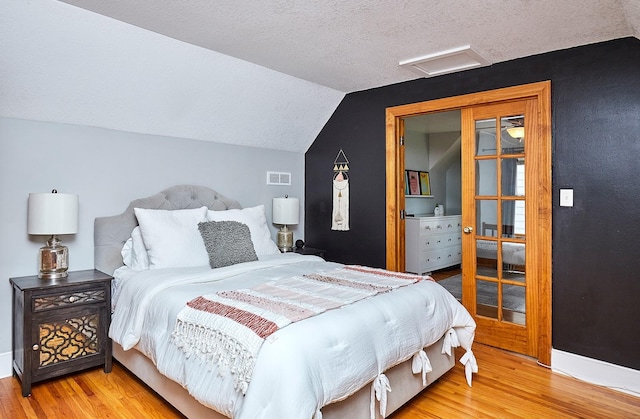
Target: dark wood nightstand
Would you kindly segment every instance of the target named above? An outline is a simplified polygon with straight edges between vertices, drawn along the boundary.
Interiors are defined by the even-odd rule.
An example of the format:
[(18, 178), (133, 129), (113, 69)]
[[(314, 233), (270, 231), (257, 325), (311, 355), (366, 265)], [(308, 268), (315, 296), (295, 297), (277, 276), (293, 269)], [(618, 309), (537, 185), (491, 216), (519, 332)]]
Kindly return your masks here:
[(298, 248), (294, 248), (294, 252), (299, 254), (306, 255), (313, 255), (318, 256), (324, 259), (325, 257), (325, 251), (324, 249), (320, 249), (308, 247), (304, 246), (306, 247)]
[(112, 366), (112, 348), (108, 333), (110, 323), (111, 295), (111, 283), (112, 277), (97, 270), (71, 271), (66, 279), (46, 280), (33, 276), (10, 278), (13, 289), (13, 311), (12, 344), (14, 373), (21, 379), (23, 396), (28, 396), (31, 392), (31, 385), (36, 382), (104, 364), (104, 373), (110, 373)]

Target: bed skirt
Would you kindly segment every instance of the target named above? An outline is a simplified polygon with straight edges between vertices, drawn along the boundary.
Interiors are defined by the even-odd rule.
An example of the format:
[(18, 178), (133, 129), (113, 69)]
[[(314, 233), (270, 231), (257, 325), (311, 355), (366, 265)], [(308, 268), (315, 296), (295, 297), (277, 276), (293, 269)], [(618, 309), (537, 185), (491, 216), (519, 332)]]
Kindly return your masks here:
[[(225, 416), (207, 407), (196, 400), (180, 385), (160, 374), (151, 360), (135, 349), (124, 351), (120, 345), (113, 341), (113, 356), (117, 361), (188, 418), (202, 418), (223, 419)], [(385, 372), (392, 391), (388, 393), (386, 414), (388, 416), (424, 389), (421, 374), (412, 374), (411, 358)], [(326, 406), (322, 409), (323, 419), (339, 419), (347, 417), (351, 419), (370, 419), (371, 382), (346, 399)], [(443, 337), (433, 345), (425, 349), (433, 370), (427, 374), (427, 386), (434, 382), (453, 367), (455, 363), (455, 356), (442, 354)]]

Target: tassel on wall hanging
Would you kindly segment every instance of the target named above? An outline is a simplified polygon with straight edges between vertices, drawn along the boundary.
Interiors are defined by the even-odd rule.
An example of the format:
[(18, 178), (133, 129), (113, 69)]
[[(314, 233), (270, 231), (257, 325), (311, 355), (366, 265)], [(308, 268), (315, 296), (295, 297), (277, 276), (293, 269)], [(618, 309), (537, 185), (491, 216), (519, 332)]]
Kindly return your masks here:
[(333, 171), (334, 172), (332, 185), (333, 191), (332, 229), (332, 230), (345, 231), (349, 231), (349, 177), (348, 179), (349, 162), (341, 148), (334, 162)]

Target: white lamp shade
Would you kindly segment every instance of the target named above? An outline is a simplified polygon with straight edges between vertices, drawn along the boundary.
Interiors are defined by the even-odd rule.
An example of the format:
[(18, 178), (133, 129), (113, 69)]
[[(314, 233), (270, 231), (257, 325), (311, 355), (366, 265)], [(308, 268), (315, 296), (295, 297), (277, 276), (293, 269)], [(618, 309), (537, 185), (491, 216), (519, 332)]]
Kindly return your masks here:
[(274, 224), (289, 225), (299, 224), (299, 199), (297, 198), (283, 197), (285, 198), (273, 198), (273, 211), (272, 220)]
[(506, 129), (509, 135), (513, 138), (520, 139), (524, 138), (525, 131), (525, 127), (511, 127)]
[(28, 205), (28, 234), (39, 235), (51, 235), (74, 234), (78, 232), (78, 195), (72, 194), (50, 193), (30, 193)]

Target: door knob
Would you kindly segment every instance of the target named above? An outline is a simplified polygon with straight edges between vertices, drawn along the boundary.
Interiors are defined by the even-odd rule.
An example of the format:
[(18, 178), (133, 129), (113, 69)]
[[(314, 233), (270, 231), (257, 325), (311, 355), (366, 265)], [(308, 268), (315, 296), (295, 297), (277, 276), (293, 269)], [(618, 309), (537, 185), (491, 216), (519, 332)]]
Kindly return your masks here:
[(466, 234), (470, 234), (473, 230), (473, 227), (469, 226), (467, 226), (463, 228), (463, 232)]

